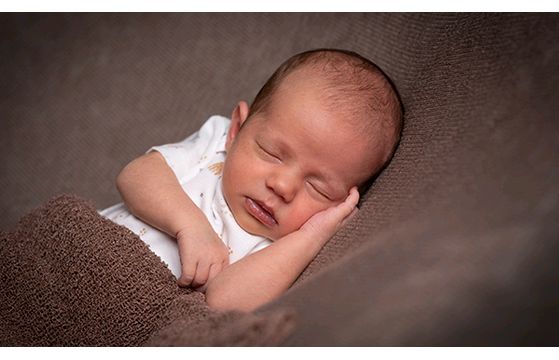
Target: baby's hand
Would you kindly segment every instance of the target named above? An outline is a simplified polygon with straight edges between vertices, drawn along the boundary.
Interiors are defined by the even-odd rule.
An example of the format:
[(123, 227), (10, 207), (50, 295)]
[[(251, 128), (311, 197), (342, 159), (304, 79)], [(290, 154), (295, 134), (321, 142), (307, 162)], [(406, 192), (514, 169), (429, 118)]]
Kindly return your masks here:
[(197, 229), (193, 228), (187, 228), (178, 232), (177, 239), (182, 270), (181, 275), (177, 282), (179, 286), (184, 287), (190, 286), (201, 291), (205, 291), (205, 284), (214, 278), (223, 268), (229, 264), (229, 253), (228, 249), (222, 241), (209, 225)]
[(335, 206), (333, 206), (314, 215), (301, 226), (300, 231), (308, 233), (312, 238), (326, 241), (332, 237), (338, 230), (346, 224), (348, 220), (356, 214), (358, 210), (356, 207), (359, 199), (359, 194), (356, 187), (352, 187), (345, 201)]

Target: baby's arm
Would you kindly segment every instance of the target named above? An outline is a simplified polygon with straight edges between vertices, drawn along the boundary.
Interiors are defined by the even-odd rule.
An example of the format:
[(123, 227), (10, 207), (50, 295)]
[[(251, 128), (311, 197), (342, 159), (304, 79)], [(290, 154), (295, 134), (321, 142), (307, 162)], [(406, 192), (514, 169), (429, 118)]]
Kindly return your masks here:
[(211, 307), (223, 310), (241, 310), (250, 311), (274, 299), (287, 290), (324, 245), (345, 223), (355, 211), (359, 196), (356, 188), (352, 188), (349, 195), (343, 203), (316, 214), (307, 221), (299, 230), (287, 235), (261, 250), (234, 263), (227, 267), (209, 283), (206, 292), (206, 300)]
[(192, 285), (194, 287), (202, 285), (209, 279), (213, 278), (222, 268), (228, 264), (228, 249), (214, 232), (205, 216), (184, 191), (175, 175), (161, 154), (155, 151), (144, 155), (134, 160), (125, 167), (117, 177), (117, 187), (123, 200), (132, 214), (178, 240), (182, 269), (179, 285), (184, 286)]

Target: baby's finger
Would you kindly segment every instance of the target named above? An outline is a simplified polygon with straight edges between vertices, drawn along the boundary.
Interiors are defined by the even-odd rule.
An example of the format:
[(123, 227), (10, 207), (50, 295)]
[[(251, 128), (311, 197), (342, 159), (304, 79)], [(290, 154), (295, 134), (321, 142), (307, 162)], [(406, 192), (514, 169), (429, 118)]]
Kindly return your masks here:
[(211, 280), (220, 273), (224, 266), (223, 262), (218, 264), (214, 264), (210, 265), (210, 268), (208, 278), (205, 284), (201, 286), (195, 288), (195, 290), (201, 292), (205, 293), (208, 285), (211, 281)]
[(345, 203), (346, 203), (352, 207), (352, 208), (356, 206), (359, 200), (359, 193), (356, 186), (355, 188), (355, 186), (350, 189), (350, 192), (347, 198), (346, 197)]
[(181, 257), (182, 269), (181, 275), (177, 282), (179, 286), (183, 287), (187, 287), (190, 286), (195, 277), (197, 265), (197, 261), (188, 259), (186, 259), (183, 262)]
[(181, 275), (177, 282), (179, 286), (187, 287), (191, 284), (194, 279), (194, 275), (196, 275), (196, 268), (198, 265), (198, 260), (190, 256), (186, 255), (187, 256), (180, 256), (181, 264)]
[(354, 207), (351, 213), (342, 221), (341, 226), (342, 227), (344, 227), (347, 223), (348, 222), (354, 217), (355, 217), (359, 210), (357, 207)]
[(195, 276), (191, 286), (194, 288), (196, 288), (203, 285), (207, 282), (208, 277), (210, 268), (210, 265), (207, 263), (200, 262), (197, 267)]
[(344, 201), (337, 206), (337, 210), (341, 212), (342, 217), (344, 218), (350, 215), (351, 213), (355, 208), (359, 200), (359, 194), (356, 187), (352, 187), (350, 190), (349, 194)]

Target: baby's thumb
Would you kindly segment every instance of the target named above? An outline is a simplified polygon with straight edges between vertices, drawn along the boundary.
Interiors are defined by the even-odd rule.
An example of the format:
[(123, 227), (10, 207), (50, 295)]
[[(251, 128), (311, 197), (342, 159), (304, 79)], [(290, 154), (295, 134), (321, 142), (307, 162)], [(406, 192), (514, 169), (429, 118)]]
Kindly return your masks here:
[(342, 222), (340, 226), (343, 227), (352, 219), (356, 216), (359, 210), (357, 207), (354, 207), (352, 211)]
[(353, 187), (348, 195), (345, 200), (334, 208), (332, 210), (329, 215), (330, 215), (330, 219), (336, 223), (336, 227), (337, 229), (343, 226), (356, 214), (358, 210), (356, 206), (358, 202), (359, 198), (359, 194), (356, 187)]
[(350, 216), (356, 208), (356, 206), (359, 200), (359, 193), (356, 187), (352, 187), (354, 188), (351, 188), (349, 194), (346, 198), (343, 203), (341, 203), (338, 207), (345, 215), (344, 217)]

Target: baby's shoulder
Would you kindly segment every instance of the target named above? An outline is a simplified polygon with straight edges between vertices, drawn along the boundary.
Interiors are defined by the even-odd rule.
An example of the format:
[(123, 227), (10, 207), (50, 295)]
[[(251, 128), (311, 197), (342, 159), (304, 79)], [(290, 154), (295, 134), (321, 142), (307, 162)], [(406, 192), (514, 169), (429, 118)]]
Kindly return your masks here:
[(225, 136), (230, 126), (230, 119), (220, 115), (213, 115), (204, 123), (199, 132), (205, 132), (214, 136), (211, 137), (216, 137)]

